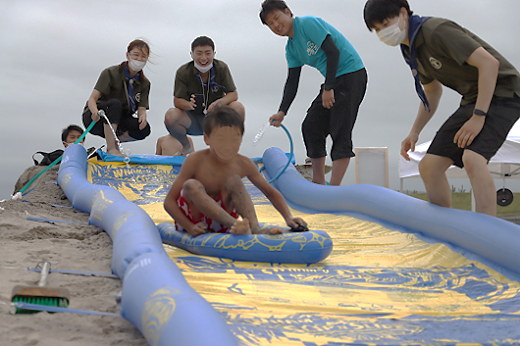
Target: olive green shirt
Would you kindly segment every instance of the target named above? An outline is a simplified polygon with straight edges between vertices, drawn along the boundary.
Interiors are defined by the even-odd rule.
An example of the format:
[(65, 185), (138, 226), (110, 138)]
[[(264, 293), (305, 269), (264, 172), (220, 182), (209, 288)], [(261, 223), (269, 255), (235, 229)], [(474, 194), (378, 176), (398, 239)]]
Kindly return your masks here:
[[(197, 77), (199, 71), (195, 68), (193, 60), (183, 65), (177, 70), (175, 79), (173, 96), (180, 98), (182, 98), (189, 101), (192, 94), (203, 94), (203, 88)], [(218, 99), (224, 97), (227, 93), (235, 91), (236, 89), (231, 73), (227, 64), (220, 60), (214, 59), (213, 62), (213, 68), (215, 71), (215, 83), (221, 86), (221, 87), (212, 86), (209, 95), (208, 105)], [(204, 94), (207, 95), (208, 91), (208, 87), (204, 87)]]
[[(468, 30), (449, 20), (441, 18), (430, 18), (422, 26), (415, 41), (419, 77), (422, 84), (427, 84), (435, 80), (456, 91), (462, 95), (461, 106), (476, 102), (478, 91), (478, 69), (465, 62), (477, 48), (482, 47), (497, 59), (500, 64), (496, 87), (494, 95), (502, 97), (513, 98), (515, 93), (520, 97), (520, 74), (505, 58), (486, 42)], [(408, 47), (404, 48), (409, 57)]]
[[(128, 84), (123, 69), (120, 64), (106, 68), (102, 71), (95, 85), (94, 89), (98, 90), (101, 94), (100, 98), (97, 100), (97, 104), (116, 98), (121, 101), (123, 108), (123, 114), (128, 114), (132, 113), (132, 109), (128, 97), (127, 98)], [(151, 85), (149, 80), (140, 78), (133, 83), (135, 104), (137, 108), (142, 107), (149, 109), (149, 94)], [(85, 108), (84, 112), (88, 110), (88, 104)]]

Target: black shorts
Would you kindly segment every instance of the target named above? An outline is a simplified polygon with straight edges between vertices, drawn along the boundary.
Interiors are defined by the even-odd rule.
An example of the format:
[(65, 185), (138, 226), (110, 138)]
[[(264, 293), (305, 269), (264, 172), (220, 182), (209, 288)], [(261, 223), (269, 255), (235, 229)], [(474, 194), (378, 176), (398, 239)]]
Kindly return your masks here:
[(323, 84), (319, 94), (312, 103), (302, 124), (302, 132), (308, 157), (313, 158), (319, 158), (327, 156), (326, 147), (326, 138), (330, 135), (333, 142), (331, 152), (332, 161), (340, 159), (354, 157), (352, 138), (352, 130), (356, 120), (359, 107), (364, 97), (367, 83), (367, 74), (364, 68), (358, 71), (337, 77), (335, 83), (334, 92), (335, 104), (331, 109), (323, 108), (322, 101)]
[[(138, 119), (133, 117), (132, 114), (123, 115), (122, 104), (118, 99), (111, 99), (97, 105), (99, 110), (104, 110), (107, 116), (112, 124), (117, 124), (118, 126), (116, 135), (119, 136), (128, 131), (128, 135), (136, 140), (141, 140), (147, 137), (151, 132), (150, 124), (148, 123), (141, 131), (139, 128), (139, 123)], [(104, 138), (105, 137), (103, 124), (107, 122), (103, 118), (97, 122), (91, 130), (90, 133)], [(83, 114), (83, 123), (86, 129), (90, 125), (92, 121), (91, 117), (92, 113), (88, 108)]]
[(505, 141), (510, 130), (520, 116), (520, 99), (515, 94), (515, 98), (494, 97), (488, 111), (483, 128), (470, 145), (464, 148), (460, 148), (453, 142), (455, 135), (462, 126), (467, 121), (472, 117), (475, 107), (474, 103), (462, 106), (451, 116), (445, 122), (438, 131), (433, 140), (427, 152), (434, 155), (450, 158), (456, 166), (463, 168), (462, 156), (465, 149), (471, 150), (481, 155), (486, 158), (488, 162), (496, 153)]
[(205, 116), (204, 114), (201, 114), (191, 110), (187, 111), (185, 111), (189, 118), (190, 118), (191, 124), (189, 128), (187, 130), (187, 134), (190, 135), (202, 135), (203, 133), (203, 123)]

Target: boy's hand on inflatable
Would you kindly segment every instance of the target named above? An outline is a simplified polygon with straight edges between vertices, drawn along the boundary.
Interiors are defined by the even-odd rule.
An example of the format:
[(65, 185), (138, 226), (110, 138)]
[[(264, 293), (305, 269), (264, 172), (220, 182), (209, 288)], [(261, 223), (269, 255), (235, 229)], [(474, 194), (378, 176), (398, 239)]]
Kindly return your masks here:
[(208, 233), (207, 232), (206, 226), (201, 222), (195, 224), (189, 231), (190, 234), (195, 237), (204, 234)]
[(293, 218), (288, 222), (287, 223), (290, 228), (291, 226), (291, 231), (294, 232), (310, 231), (308, 230), (307, 224), (302, 218), (296, 217), (294, 218)]

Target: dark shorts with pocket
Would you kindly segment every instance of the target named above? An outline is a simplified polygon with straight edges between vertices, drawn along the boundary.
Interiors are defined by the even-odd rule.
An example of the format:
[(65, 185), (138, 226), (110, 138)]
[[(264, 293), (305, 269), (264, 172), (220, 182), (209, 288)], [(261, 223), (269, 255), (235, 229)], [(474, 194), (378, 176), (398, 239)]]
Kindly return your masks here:
[(307, 115), (302, 124), (302, 132), (308, 157), (313, 158), (319, 158), (327, 156), (326, 147), (326, 138), (330, 135), (333, 142), (331, 153), (332, 160), (354, 157), (352, 138), (352, 132), (357, 116), (360, 105), (365, 95), (368, 77), (365, 69), (363, 69), (337, 77), (334, 89), (334, 93), (335, 103), (331, 109), (323, 108), (322, 101), (323, 84), (321, 87), (319, 95), (316, 97), (307, 111)]
[(489, 161), (496, 153), (500, 148), (507, 137), (508, 133), (520, 116), (520, 99), (516, 94), (514, 98), (494, 97), (488, 110), (484, 125), (481, 131), (474, 139), (470, 145), (460, 149), (454, 141), (455, 136), (458, 131), (473, 115), (473, 110), (476, 108), (474, 103), (459, 107), (455, 113), (449, 117), (436, 134), (427, 152), (429, 154), (450, 158), (456, 166), (463, 168), (462, 156), (465, 149), (471, 150), (481, 155)]

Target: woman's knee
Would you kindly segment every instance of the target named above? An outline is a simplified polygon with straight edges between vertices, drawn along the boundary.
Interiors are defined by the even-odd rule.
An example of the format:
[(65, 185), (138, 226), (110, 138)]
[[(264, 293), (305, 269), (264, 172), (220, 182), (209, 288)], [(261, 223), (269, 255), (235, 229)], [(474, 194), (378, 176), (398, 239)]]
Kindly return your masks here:
[(119, 124), (121, 120), (123, 108), (121, 101), (118, 99), (111, 99), (107, 101), (100, 105), (100, 109), (102, 109), (105, 111), (106, 115), (112, 124)]
[(142, 140), (149, 136), (151, 133), (151, 127), (149, 123), (141, 130), (137, 129), (138, 130), (130, 130), (128, 131), (128, 135), (135, 140)]

